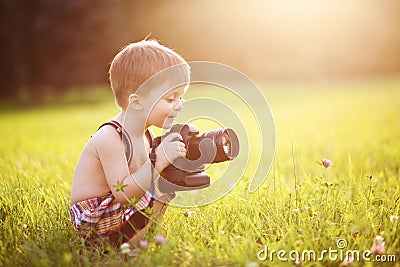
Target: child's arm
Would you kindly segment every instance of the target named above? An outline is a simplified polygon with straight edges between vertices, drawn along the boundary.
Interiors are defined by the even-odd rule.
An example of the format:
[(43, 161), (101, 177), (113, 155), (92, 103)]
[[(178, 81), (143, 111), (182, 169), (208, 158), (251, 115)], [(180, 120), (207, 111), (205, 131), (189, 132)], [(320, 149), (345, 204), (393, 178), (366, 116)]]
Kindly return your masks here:
[[(143, 137), (137, 138), (131, 137), (134, 149), (133, 154), (133, 161), (137, 167), (135, 172), (130, 174), (119, 135), (110, 127), (105, 127), (97, 132), (94, 139), (95, 145), (107, 182), (112, 193), (118, 202), (125, 204), (132, 198), (138, 199), (143, 195), (145, 191), (149, 189), (151, 184), (151, 163), (144, 145), (144, 141)], [(186, 153), (186, 149), (181, 141), (173, 141), (179, 134), (171, 134), (164, 139), (163, 144), (156, 149), (157, 160), (155, 173), (159, 173), (174, 160), (179, 157), (184, 157)], [(123, 189), (123, 192), (117, 190), (115, 187), (118, 183), (126, 185)]]

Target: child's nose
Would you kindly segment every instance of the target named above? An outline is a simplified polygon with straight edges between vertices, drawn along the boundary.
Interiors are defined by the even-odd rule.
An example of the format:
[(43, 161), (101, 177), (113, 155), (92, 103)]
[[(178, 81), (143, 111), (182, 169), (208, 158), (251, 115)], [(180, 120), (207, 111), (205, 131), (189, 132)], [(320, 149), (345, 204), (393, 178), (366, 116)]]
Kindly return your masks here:
[(178, 104), (176, 105), (174, 109), (178, 111), (182, 110), (183, 108), (183, 104), (182, 100), (179, 100)]

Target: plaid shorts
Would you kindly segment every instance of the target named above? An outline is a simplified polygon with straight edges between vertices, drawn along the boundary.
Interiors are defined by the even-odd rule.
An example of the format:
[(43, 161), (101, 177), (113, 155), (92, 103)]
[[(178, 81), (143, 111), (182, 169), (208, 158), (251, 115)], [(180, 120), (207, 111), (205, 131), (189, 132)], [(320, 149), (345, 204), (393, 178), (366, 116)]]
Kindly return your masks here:
[[(69, 210), (74, 227), (79, 233), (82, 236), (89, 239), (94, 239), (98, 237), (108, 237), (117, 231), (123, 226), (134, 219), (139, 222), (140, 228), (143, 228), (147, 223), (146, 218), (137, 210), (143, 210), (147, 207), (152, 206), (153, 199), (150, 193), (146, 192), (134, 207), (127, 207), (116, 201), (115, 197), (110, 193), (109, 195), (101, 197), (97, 197), (81, 201), (71, 206)], [(141, 229), (133, 229), (137, 231)]]

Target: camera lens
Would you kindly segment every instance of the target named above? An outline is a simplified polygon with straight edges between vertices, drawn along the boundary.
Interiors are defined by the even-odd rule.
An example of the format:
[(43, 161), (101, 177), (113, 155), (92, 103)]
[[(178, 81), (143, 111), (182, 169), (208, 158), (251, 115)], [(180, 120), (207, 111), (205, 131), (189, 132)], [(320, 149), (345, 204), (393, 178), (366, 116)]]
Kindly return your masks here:
[(224, 153), (229, 156), (230, 154), (231, 156), (231, 144), (229, 136), (224, 132), (222, 135), (222, 145)]
[(237, 157), (239, 150), (239, 143), (238, 138), (235, 132), (231, 129), (227, 128), (227, 129), (218, 129), (214, 139), (217, 149), (217, 153), (216, 157), (213, 162), (214, 163), (221, 162), (229, 160), (231, 160)]
[(191, 160), (197, 160), (199, 157), (204, 164), (215, 163), (231, 160), (237, 157), (239, 150), (239, 143), (238, 138), (236, 134), (232, 129), (226, 128), (222, 128), (197, 135), (189, 140), (187, 152), (187, 158)]

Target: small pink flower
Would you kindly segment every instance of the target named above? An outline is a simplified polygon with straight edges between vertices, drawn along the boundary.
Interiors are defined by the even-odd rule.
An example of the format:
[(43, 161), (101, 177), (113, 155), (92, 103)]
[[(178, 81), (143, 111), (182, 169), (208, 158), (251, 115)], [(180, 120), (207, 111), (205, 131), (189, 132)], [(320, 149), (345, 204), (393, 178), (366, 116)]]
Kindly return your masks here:
[(372, 249), (370, 249), (372, 253), (377, 254), (383, 254), (387, 251), (386, 250), (384, 239), (382, 236), (378, 235), (378, 237), (377, 235), (374, 241), (374, 243), (371, 248)]
[(325, 158), (326, 159), (321, 160), (323, 166), (326, 168), (330, 167), (332, 163), (330, 160)]
[(158, 245), (164, 244), (166, 241), (166, 237), (165, 237), (161, 235), (156, 235), (155, 238), (155, 243)]
[(354, 258), (350, 256), (346, 257), (340, 265), (343, 266), (347, 266), (354, 262)]
[(144, 240), (140, 240), (139, 245), (141, 248), (147, 249), (149, 244), (148, 245), (148, 241)]
[(384, 254), (386, 252), (385, 243), (386, 242), (381, 242), (383, 243), (373, 244), (373, 246), (371, 248), (371, 252), (375, 254)]

